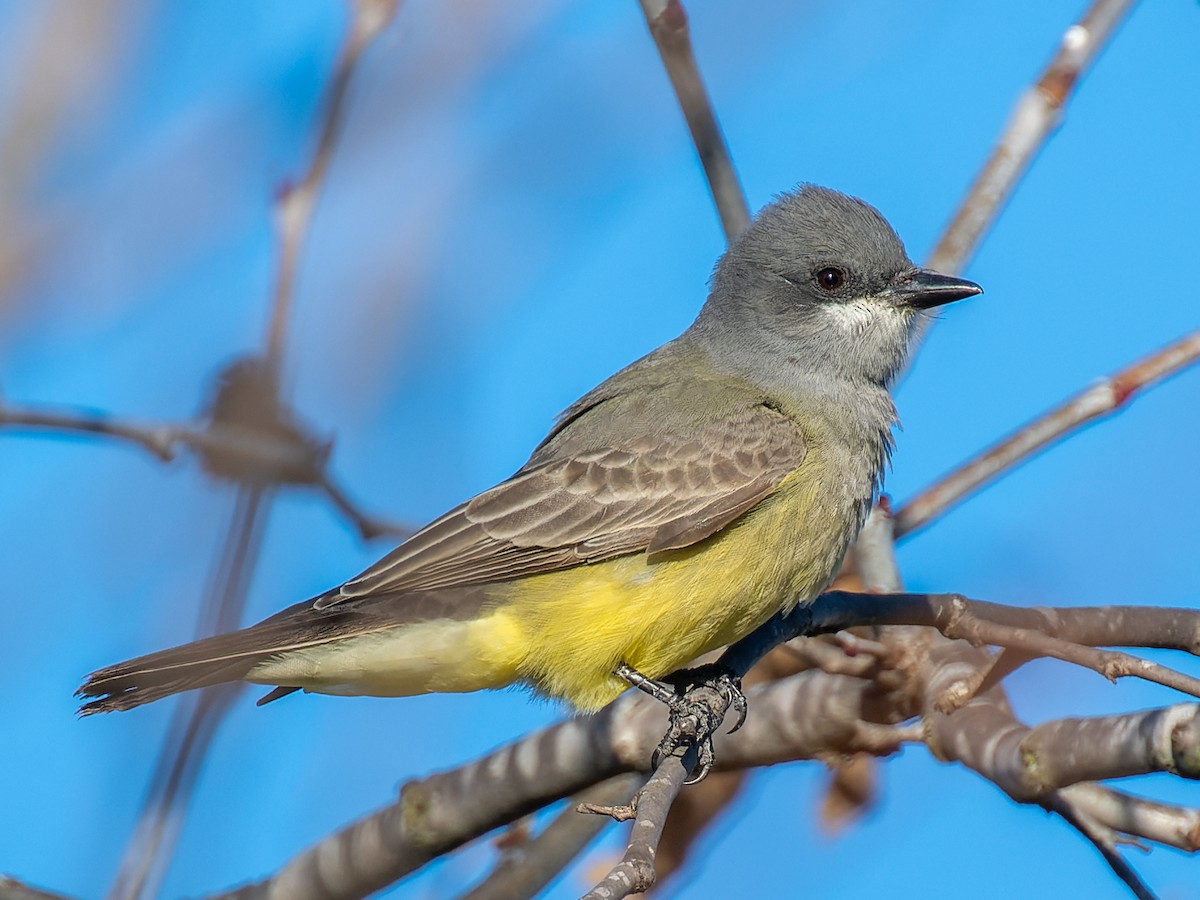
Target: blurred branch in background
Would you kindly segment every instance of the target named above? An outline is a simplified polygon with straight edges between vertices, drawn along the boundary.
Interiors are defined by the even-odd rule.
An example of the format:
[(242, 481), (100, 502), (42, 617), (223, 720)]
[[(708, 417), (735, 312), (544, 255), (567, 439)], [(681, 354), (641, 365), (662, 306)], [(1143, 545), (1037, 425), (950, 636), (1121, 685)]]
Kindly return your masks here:
[(96, 103), (96, 96), (109, 86), (125, 55), (124, 48), (140, 30), (142, 15), (136, 5), (114, 0), (98, 0), (81, 5), (62, 1), (31, 5), (24, 26), (30, 32), (15, 48), (18, 61), (10, 68), (16, 81), (12, 107), (3, 118), (4, 127), (0, 132), (0, 312), (11, 285), (36, 264), (44, 249), (48, 232), (55, 226), (34, 200), (43, 169), (63, 131), (76, 125)]
[[(354, 0), (349, 5), (351, 16), (322, 113), (318, 118), (319, 136), (310, 166), (298, 184), (284, 190), (276, 200), (276, 219), (279, 232), (279, 264), (264, 357), (238, 361), (221, 373), (211, 408), (211, 421), (228, 424), (236, 432), (265, 433), (296, 449), (305, 463), (299, 470), (312, 483), (323, 484), (343, 512), (349, 507), (341, 491), (330, 491), (323, 471), (328, 452), (299, 430), (297, 416), (282, 402), (281, 379), (286, 332), (298, 266), (319, 191), (323, 185), (344, 115), (349, 84), (365, 47), (387, 25), (398, 5), (398, 0)], [(111, 894), (117, 898), (153, 897), (159, 893), (198, 774), (216, 731), (240, 691), (223, 686), (201, 690), (198, 700), (177, 708), (168, 736), (160, 751), (148, 796), (126, 850)], [(243, 618), (246, 597), (258, 558), (278, 463), (271, 472), (245, 466), (245, 457), (210, 448), (201, 457), (209, 474), (238, 483), (236, 505), (210, 590), (201, 610), (196, 639), (236, 628)], [(366, 521), (359, 515), (356, 520), (361, 532)]]
[[(0, 403), (0, 426), (72, 431), (108, 436), (137, 443), (163, 460), (171, 459), (179, 443), (194, 450), (208, 475), (237, 484), (234, 512), (198, 618), (196, 638), (236, 628), (241, 621), (275, 486), (306, 484), (318, 486), (365, 538), (387, 533), (404, 534), (406, 530), (371, 519), (361, 513), (326, 471), (331, 445), (316, 439), (282, 401), (280, 389), (286, 327), (299, 263), (317, 197), (325, 177), (344, 116), (349, 83), (365, 48), (391, 20), (400, 0), (356, 0), (350, 3), (351, 17), (319, 124), (319, 138), (308, 169), (299, 183), (282, 191), (276, 205), (280, 247), (278, 270), (264, 357), (241, 359), (219, 373), (204, 421), (194, 424), (144, 424), (128, 422), (112, 416), (19, 409)], [(110, 894), (119, 899), (158, 895), (200, 767), (222, 718), (239, 691), (234, 688), (209, 689), (176, 707), (170, 730), (162, 746), (148, 794)], [(26, 94), (26, 102), (53, 108), (41, 92)], [(60, 53), (53, 58), (74, 61), (78, 54)]]
[(352, 14), (349, 30), (339, 52), (325, 104), (325, 112), (319, 123), (319, 134), (309, 167), (299, 182), (284, 187), (276, 202), (276, 221), (279, 239), (279, 262), (265, 355), (270, 367), (278, 372), (282, 365), (286, 327), (292, 301), (295, 277), (319, 193), (325, 179), (345, 114), (347, 93), (354, 72), (365, 49), (389, 23), (397, 10), (401, 0), (346, 0)]
[[(411, 528), (367, 515), (355, 504), (327, 470), (333, 444), (319, 439), (285, 407), (271, 404), (266, 413), (276, 415), (273, 422), (252, 416), (247, 422), (224, 416), (209, 416), (193, 422), (175, 423), (151, 423), (125, 419), (100, 412), (15, 406), (0, 396), (0, 429), (62, 432), (99, 435), (127, 441), (147, 450), (164, 462), (174, 460), (181, 445), (195, 452), (206, 471), (226, 478), (293, 486), (312, 485), (325, 492), (332, 504), (348, 519), (364, 540), (386, 535), (401, 539), (411, 533)], [(255, 360), (236, 362), (222, 377)]]
[[(222, 685), (197, 692), (175, 706), (168, 732), (161, 746), (148, 793), (122, 859), (110, 896), (116, 899), (158, 895), (186, 813), (187, 800), (192, 794), (206, 753), (225, 713), (244, 685)], [(195, 631), (197, 637), (238, 628), (254, 567), (260, 551), (271, 489), (253, 483), (238, 487), (231, 522)]]

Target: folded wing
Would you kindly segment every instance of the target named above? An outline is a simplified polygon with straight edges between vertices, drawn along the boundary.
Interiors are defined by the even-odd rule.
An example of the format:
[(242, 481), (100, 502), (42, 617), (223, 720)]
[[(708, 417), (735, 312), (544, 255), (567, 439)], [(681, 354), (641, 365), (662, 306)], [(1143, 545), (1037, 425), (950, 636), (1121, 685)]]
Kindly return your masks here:
[(531, 464), (511, 478), (438, 519), (359, 576), (317, 601), (318, 609), (383, 591), (422, 591), (508, 579), (557, 570), (635, 552), (657, 553), (688, 547), (723, 529), (771, 493), (804, 460), (804, 438), (790, 418), (761, 403), (748, 403), (681, 433), (668, 429), (642, 429), (634, 437)]

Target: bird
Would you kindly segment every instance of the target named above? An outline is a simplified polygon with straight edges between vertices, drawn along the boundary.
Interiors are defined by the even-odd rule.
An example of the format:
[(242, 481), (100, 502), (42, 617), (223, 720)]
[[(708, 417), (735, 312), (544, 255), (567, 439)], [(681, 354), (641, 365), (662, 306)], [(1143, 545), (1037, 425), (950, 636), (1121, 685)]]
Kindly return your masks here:
[(717, 261), (699, 315), (682, 334), (618, 372), (567, 408), (518, 472), (437, 518), (356, 577), (249, 627), (111, 665), (90, 674), (78, 692), (82, 714), (130, 709), (178, 692), (237, 680), (273, 687), (260, 703), (300, 690), (333, 695), (407, 696), (432, 692), (465, 692), (519, 684), (584, 712), (601, 709), (629, 687), (631, 679), (664, 680), (705, 653), (739, 640), (774, 615), (810, 602), (828, 587), (880, 490), (898, 419), (889, 387), (911, 351), (918, 323), (933, 308), (983, 292), (976, 283), (915, 266), (888, 220), (866, 201), (806, 183), (767, 204)]

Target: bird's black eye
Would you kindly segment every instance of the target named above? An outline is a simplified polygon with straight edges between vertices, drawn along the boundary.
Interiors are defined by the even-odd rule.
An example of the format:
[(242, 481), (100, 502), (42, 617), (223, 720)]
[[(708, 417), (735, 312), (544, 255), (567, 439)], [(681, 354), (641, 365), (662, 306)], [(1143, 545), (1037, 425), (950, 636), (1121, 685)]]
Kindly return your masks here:
[(835, 291), (842, 287), (845, 281), (846, 274), (843, 269), (836, 267), (826, 267), (816, 272), (816, 279), (819, 286), (826, 291)]

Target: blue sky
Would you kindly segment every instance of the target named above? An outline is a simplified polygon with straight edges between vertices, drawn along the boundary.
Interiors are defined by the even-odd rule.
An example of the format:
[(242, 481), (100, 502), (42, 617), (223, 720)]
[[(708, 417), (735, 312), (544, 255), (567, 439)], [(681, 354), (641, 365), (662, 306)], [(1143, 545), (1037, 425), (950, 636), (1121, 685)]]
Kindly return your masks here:
[[(558, 411), (599, 380), (688, 325), (723, 240), (681, 119), (634, 2), (409, 3), (365, 59), (299, 276), (286, 365), (295, 406), (335, 440), (334, 469), (370, 510), (417, 524), (516, 469)], [(217, 366), (261, 345), (275, 256), (270, 216), (273, 195), (306, 161), (313, 119), (345, 23), (339, 2), (108, 4), (90, 20), (69, 4), (0, 4), (0, 164), (9, 175), (0, 196), (18, 264), (0, 268), (0, 391), (13, 402), (89, 405), (152, 421), (193, 414)], [(987, 295), (947, 310), (897, 397), (904, 423), (887, 489), (900, 501), (1001, 433), (1200, 323), (1196, 285), (1200, 7), (1180, 2), (1140, 5), (1098, 63), (967, 273)], [(0, 648), (4, 661), (0, 870), (77, 896), (98, 897), (109, 885), (144, 792), (171, 703), (81, 722), (70, 694), (90, 669), (188, 639), (232, 498), (186, 459), (164, 466), (125, 446), (0, 433), (0, 553), (9, 593)], [(1022, 90), (1038, 72), (1083, 4), (764, 0), (754, 5), (691, 0), (695, 48), (753, 208), (802, 180), (859, 194), (887, 214), (917, 260), (925, 257)], [(1196, 603), (1200, 372), (1187, 372), (1031, 463), (901, 547), (907, 586), (1021, 604)], [(880, 807), (841, 839), (822, 838), (813, 822), (825, 772), (812, 762), (761, 772), (673, 890), (676, 897), (741, 896), (1125, 896), (1093, 851), (1060, 822), (915, 747), (885, 765)], [(259, 710), (245, 697), (219, 733), (165, 884), (166, 896), (195, 895), (262, 875), (336, 826), (386, 802), (403, 779), (462, 762), (562, 713), (519, 692), (394, 700), (299, 697)], [(297, 491), (277, 500), (249, 600), (251, 621), (347, 578), (389, 548), (364, 544), (315, 496)], [(1059, 665), (1035, 664), (1010, 680), (1014, 707), (1028, 721), (1174, 703), (1165, 690), (1119, 685)], [(47, 46), (69, 47), (85, 73), (46, 126), (16, 114), (46, 78)], [(1200, 897), (1200, 864), (1170, 850), (1129, 854), (1164, 898)], [(482, 844), (393, 889), (396, 896), (441, 897), (466, 884), (490, 857)], [(1195, 786), (1159, 777), (1132, 785), (1171, 802), (1200, 804)], [(568, 874), (552, 896), (576, 896), (584, 881)]]

